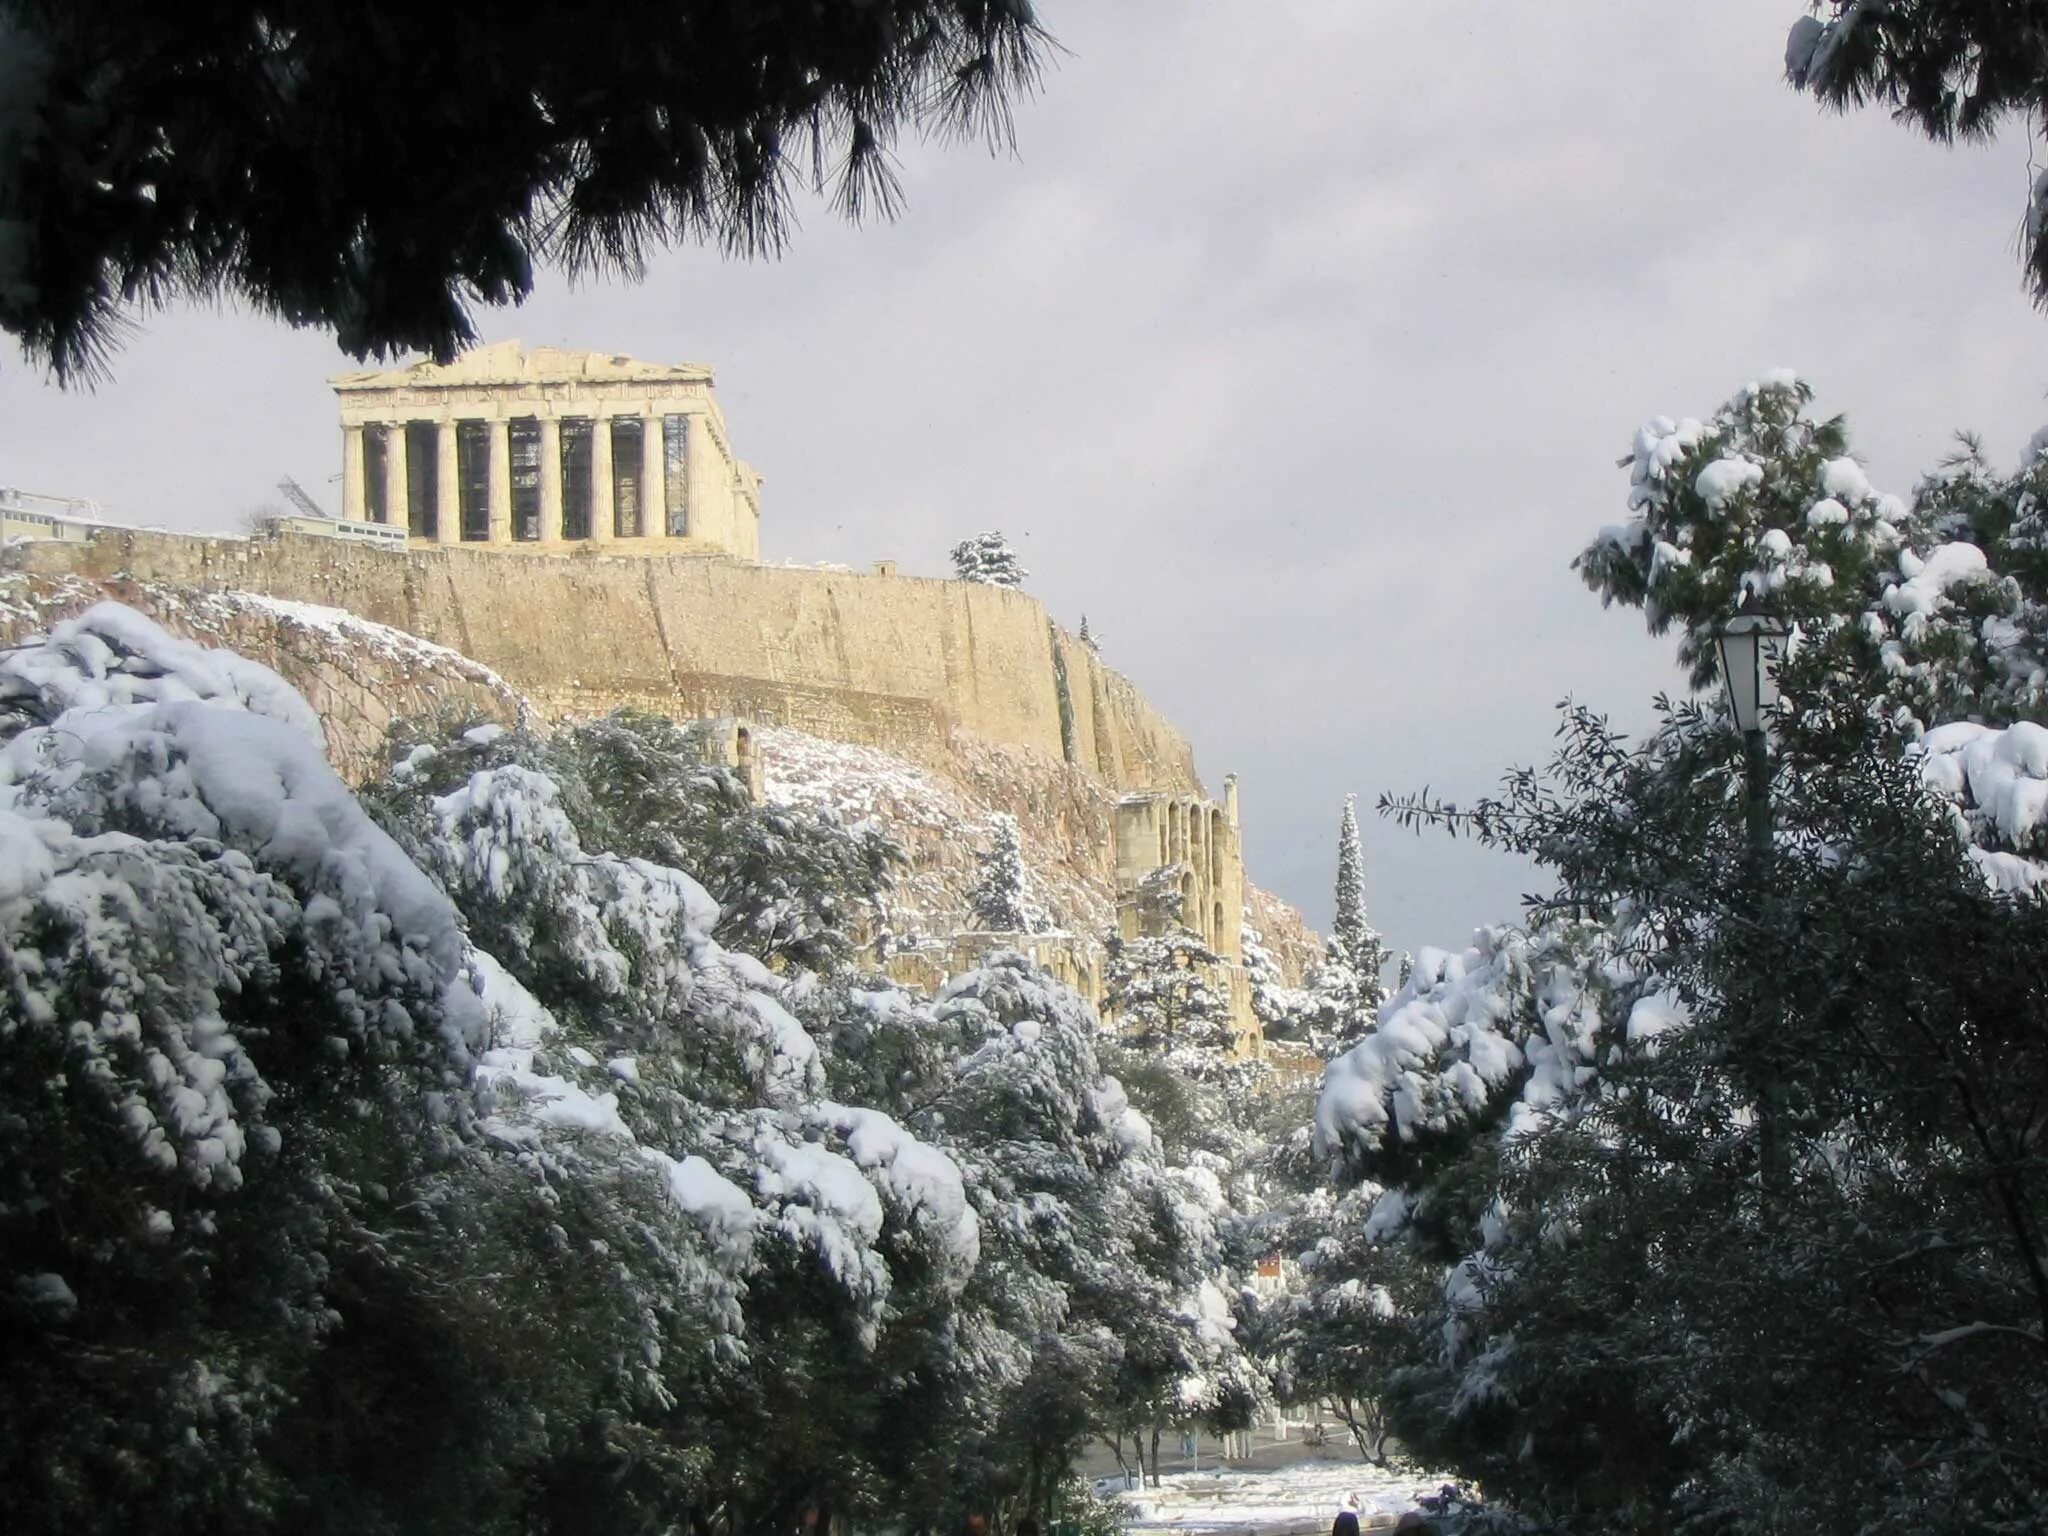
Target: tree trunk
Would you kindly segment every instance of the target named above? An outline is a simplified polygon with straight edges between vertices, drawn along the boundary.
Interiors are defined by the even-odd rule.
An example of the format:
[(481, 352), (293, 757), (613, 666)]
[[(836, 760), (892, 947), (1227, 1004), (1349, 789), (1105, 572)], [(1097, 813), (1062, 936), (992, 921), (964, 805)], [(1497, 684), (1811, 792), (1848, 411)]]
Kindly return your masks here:
[(1151, 1428), (1150, 1445), (1151, 1467), (1151, 1486), (1155, 1489), (1160, 1488), (1160, 1471), (1159, 1448), (1161, 1433), (1160, 1427), (1156, 1424)]

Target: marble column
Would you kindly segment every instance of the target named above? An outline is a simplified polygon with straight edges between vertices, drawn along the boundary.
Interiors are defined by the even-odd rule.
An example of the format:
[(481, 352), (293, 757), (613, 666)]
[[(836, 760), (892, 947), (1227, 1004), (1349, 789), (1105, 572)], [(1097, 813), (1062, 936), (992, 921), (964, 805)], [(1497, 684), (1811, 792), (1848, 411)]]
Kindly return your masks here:
[(344, 444), (342, 484), (342, 518), (347, 521), (365, 521), (364, 456), (364, 428), (359, 424), (343, 424)]
[(539, 418), (540, 452), (539, 542), (543, 545), (560, 545), (562, 538), (562, 468), (560, 423), (553, 415)]
[(664, 419), (658, 412), (642, 415), (642, 463), (639, 493), (641, 509), (641, 531), (645, 537), (658, 539), (667, 535), (666, 517)]
[(461, 540), (460, 480), (456, 421), (445, 418), (437, 424), (437, 465), (435, 499), (436, 517), (435, 543), (442, 545), (458, 544)]
[(512, 543), (511, 511), (511, 480), (509, 422), (503, 415), (497, 415), (488, 422), (488, 542), (496, 547)]
[(730, 485), (730, 473), (703, 412), (693, 411), (685, 416), (686, 526), (691, 537), (711, 540), (728, 549), (739, 549)]
[(611, 417), (597, 413), (592, 419), (592, 436), (591, 537), (594, 544), (609, 545), (615, 541), (614, 514), (614, 495)]
[(408, 529), (410, 522), (407, 464), (407, 437), (404, 421), (385, 423), (385, 504), (387, 517), (392, 524), (402, 529)]

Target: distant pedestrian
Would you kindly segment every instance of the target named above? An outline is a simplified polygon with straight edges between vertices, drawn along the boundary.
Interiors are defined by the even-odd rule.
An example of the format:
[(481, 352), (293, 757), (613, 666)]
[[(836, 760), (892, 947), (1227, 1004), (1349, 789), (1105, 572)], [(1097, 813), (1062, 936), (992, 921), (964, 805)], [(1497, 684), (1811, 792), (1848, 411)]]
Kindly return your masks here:
[(1360, 1536), (1359, 1518), (1357, 1512), (1349, 1508), (1339, 1511), (1333, 1524), (1332, 1536)]

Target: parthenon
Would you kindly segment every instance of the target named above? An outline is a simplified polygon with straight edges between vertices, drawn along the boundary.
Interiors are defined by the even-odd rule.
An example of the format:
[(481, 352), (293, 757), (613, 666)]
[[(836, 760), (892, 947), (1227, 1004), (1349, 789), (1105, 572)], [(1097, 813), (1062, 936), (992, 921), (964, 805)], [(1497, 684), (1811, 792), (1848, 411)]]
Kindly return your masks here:
[(648, 364), (625, 356), (551, 348), (526, 351), (514, 340), (472, 350), (443, 366), (425, 362), (394, 371), (345, 373), (329, 380), (339, 399), (343, 434), (343, 520), (403, 526), (414, 541), (536, 553), (715, 554), (759, 559), (760, 477), (733, 454), (707, 366)]

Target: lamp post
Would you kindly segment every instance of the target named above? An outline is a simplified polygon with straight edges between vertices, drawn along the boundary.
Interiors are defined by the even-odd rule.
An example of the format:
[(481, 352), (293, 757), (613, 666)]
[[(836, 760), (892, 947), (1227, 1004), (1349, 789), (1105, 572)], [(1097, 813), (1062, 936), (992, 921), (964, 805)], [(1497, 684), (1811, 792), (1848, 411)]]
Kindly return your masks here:
[(1771, 835), (1769, 796), (1770, 765), (1767, 734), (1768, 718), (1780, 703), (1776, 675), (1790, 632), (1784, 621), (1767, 614), (1743, 614), (1726, 621), (1717, 637), (1717, 648), (1731, 712), (1744, 741), (1747, 772), (1747, 817), (1752, 849), (1760, 864), (1768, 861)]
[[(1756, 890), (1766, 891), (1772, 854), (1771, 767), (1767, 730), (1770, 716), (1780, 704), (1776, 674), (1789, 640), (1790, 628), (1774, 615), (1753, 613), (1734, 616), (1721, 627), (1716, 643), (1730, 709), (1743, 739), (1746, 771), (1746, 823)], [(1788, 1171), (1780, 1132), (1779, 1085), (1761, 1029), (1753, 1046), (1757, 1066), (1760, 1181), (1766, 1194), (1783, 1187)]]

